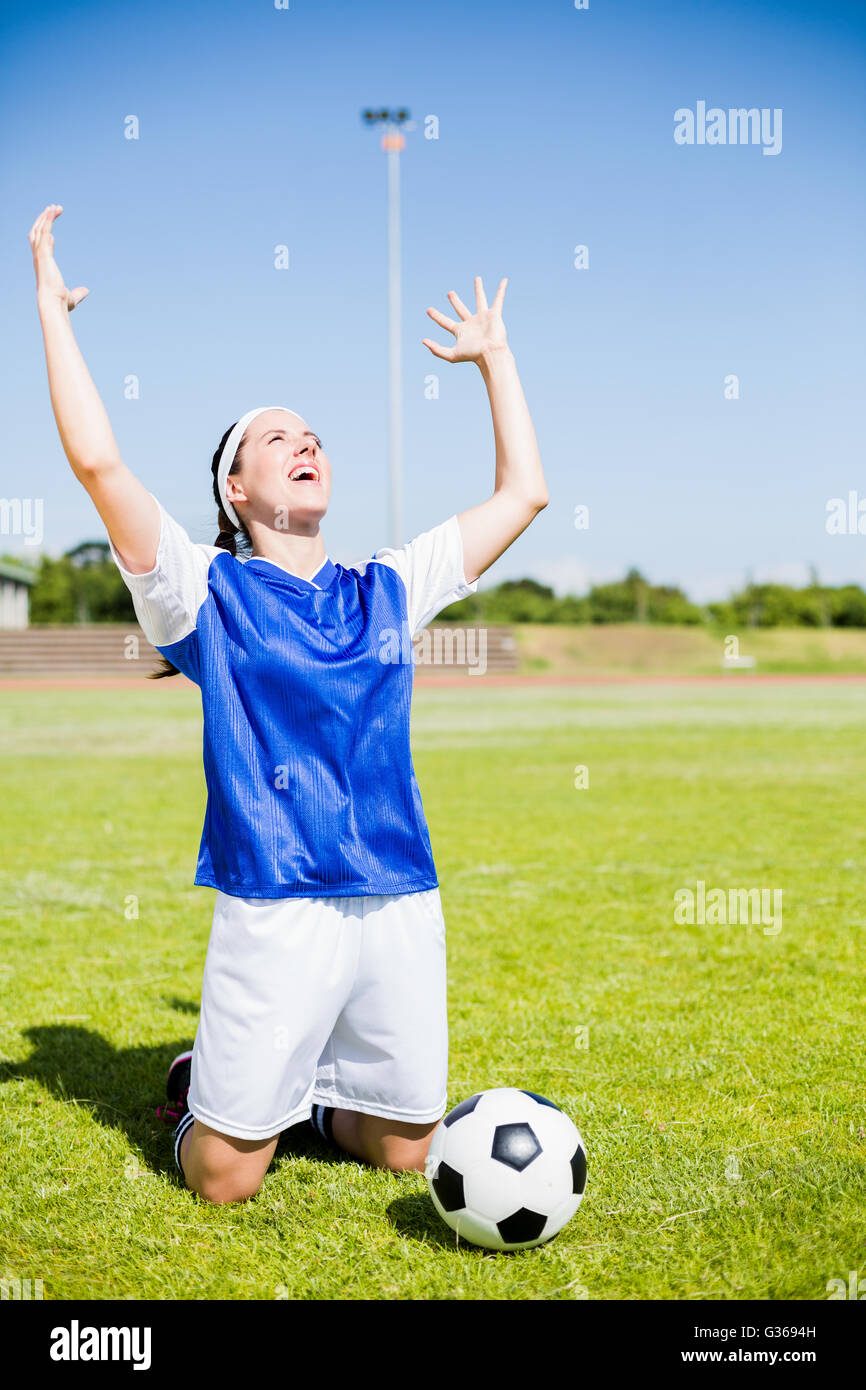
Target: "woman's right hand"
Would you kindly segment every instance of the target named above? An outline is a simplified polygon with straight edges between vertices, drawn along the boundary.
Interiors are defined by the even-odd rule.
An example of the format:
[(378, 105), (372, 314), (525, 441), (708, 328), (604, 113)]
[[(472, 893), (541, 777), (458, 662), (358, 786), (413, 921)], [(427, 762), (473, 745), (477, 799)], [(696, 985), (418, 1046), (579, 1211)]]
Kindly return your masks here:
[(89, 293), (83, 285), (69, 290), (54, 259), (53, 224), (63, 207), (51, 203), (36, 220), (29, 234), (33, 255), (50, 396), (62, 445), (75, 475), (88, 492), (123, 563), (131, 573), (146, 574), (156, 567), (161, 529), (161, 515), (157, 501), (127, 467), (120, 454), (109, 419), (70, 326), (67, 314)]
[(29, 238), (32, 250), (37, 284), (37, 297), (40, 301), (59, 300), (70, 312), (90, 293), (87, 288), (80, 286), (70, 291), (66, 286), (62, 275), (54, 257), (54, 240), (52, 229), (54, 221), (63, 211), (62, 206), (53, 204), (47, 206), (37, 218), (30, 231)]

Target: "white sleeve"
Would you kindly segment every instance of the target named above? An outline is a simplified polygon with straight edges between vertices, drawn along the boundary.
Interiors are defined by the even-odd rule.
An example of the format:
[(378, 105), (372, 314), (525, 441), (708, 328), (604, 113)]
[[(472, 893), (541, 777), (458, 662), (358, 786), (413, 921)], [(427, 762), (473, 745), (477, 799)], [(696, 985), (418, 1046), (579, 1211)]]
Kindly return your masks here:
[(155, 497), (159, 509), (161, 527), (155, 566), (148, 573), (136, 574), (127, 571), (109, 536), (111, 555), (131, 593), (136, 616), (147, 639), (156, 647), (168, 646), (182, 639), (195, 629), (197, 613), (207, 595), (209, 566), (215, 555), (220, 553), (218, 548), (192, 542), (186, 531), (165, 510)]
[(412, 637), (443, 609), (477, 590), (478, 580), (468, 583), (465, 579), (462, 537), (456, 513), (445, 522), (422, 534), (401, 548), (384, 548), (377, 551), (372, 559), (393, 567), (402, 578), (407, 592), (408, 622)]

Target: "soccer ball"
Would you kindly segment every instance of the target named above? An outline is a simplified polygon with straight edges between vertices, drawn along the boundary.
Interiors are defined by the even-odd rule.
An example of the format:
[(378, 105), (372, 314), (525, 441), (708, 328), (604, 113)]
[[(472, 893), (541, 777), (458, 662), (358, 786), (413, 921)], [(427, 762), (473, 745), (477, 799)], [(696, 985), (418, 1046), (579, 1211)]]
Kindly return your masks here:
[(574, 1214), (582, 1198), (586, 1181), (586, 1152), (580, 1134), (568, 1116), (552, 1102), (532, 1092), (511, 1088), (497, 1088), (474, 1094), (446, 1114), (432, 1135), (425, 1167), (431, 1197), (439, 1214), (464, 1240), (494, 1250), (515, 1250), (539, 1245), (556, 1235)]

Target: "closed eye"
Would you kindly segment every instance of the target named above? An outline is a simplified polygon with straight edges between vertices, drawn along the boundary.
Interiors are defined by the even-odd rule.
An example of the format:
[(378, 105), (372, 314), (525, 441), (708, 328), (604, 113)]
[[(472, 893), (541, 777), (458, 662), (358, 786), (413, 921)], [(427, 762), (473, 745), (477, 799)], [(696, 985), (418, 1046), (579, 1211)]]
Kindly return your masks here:
[[(285, 437), (281, 434), (275, 434), (267, 443), (271, 443), (278, 439), (282, 439)], [(323, 448), (322, 442), (317, 436), (311, 436), (313, 437), (318, 448)]]

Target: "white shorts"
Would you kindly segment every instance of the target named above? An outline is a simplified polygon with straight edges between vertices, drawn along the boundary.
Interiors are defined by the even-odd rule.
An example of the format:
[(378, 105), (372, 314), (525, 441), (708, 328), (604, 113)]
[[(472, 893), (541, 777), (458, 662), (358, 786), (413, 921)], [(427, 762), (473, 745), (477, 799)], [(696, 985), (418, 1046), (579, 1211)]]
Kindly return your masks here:
[(447, 1050), (445, 927), (438, 887), (415, 893), (383, 896), (276, 899), (238, 898), (218, 891), (204, 971), (200, 1020), (194, 1043), (188, 1101), (192, 1115), (215, 1130), (242, 1139), (265, 1139), (310, 1116), (314, 1102), (419, 1125), (439, 1119), (446, 1110)]

